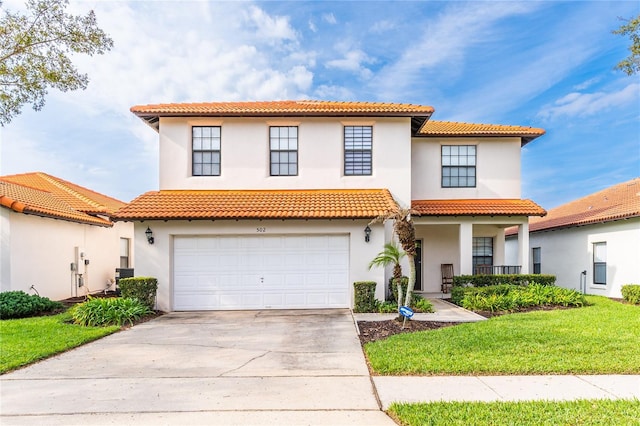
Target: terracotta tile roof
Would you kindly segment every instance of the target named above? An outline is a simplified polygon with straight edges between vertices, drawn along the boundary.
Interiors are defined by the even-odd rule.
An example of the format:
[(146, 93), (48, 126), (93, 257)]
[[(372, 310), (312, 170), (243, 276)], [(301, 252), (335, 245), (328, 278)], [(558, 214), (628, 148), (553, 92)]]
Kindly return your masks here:
[(409, 104), (370, 102), (347, 102), (312, 100), (284, 100), (280, 101), (224, 102), (189, 103), (176, 103), (141, 105), (130, 107), (131, 111), (157, 130), (159, 117), (170, 116), (245, 117), (301, 116), (390, 116), (411, 117), (417, 121), (411, 125), (417, 130), (431, 115), (434, 111), (433, 107)]
[(30, 214), (75, 222), (111, 227), (113, 225), (109, 220), (87, 214), (77, 210), (71, 206), (64, 200), (60, 198), (54, 193), (7, 181), (0, 177), (0, 205), (19, 213)]
[(371, 219), (387, 212), (395, 207), (395, 202), (387, 189), (363, 189), (361, 190), (167, 190), (148, 192), (135, 199), (128, 205), (116, 212), (115, 220), (175, 219), (285, 219), (360, 218)]
[(523, 145), (540, 136), (545, 135), (545, 130), (540, 128), (526, 127), (522, 126), (508, 125), (482, 124), (430, 120), (424, 124), (417, 134), (419, 136), (460, 136), (464, 137), (479, 136), (514, 136), (523, 138)]
[(585, 225), (635, 217), (640, 217), (640, 177), (621, 183), (587, 196), (549, 210), (548, 215), (543, 218), (531, 218), (529, 226), (531, 232)]
[(126, 203), (91, 190), (67, 181), (41, 172), (20, 174), (4, 176), (0, 177), (3, 181), (8, 182), (54, 194), (56, 198), (63, 201), (72, 208), (78, 211), (90, 214), (99, 214), (107, 216), (111, 215), (117, 210), (127, 204)]
[(511, 199), (453, 199), (449, 200), (412, 200), (412, 209), (416, 211), (418, 216), (542, 216), (546, 214), (545, 210), (531, 200)]

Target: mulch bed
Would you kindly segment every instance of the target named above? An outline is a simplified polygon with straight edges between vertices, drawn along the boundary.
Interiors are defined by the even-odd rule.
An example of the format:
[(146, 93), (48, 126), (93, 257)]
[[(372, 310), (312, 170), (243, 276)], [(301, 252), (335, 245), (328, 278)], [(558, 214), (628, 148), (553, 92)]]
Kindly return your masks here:
[(376, 321), (358, 321), (358, 327), (360, 331), (360, 340), (363, 345), (368, 342), (380, 340), (396, 334), (426, 330), (431, 330), (460, 324), (455, 322), (412, 321), (407, 319), (403, 329), (403, 321), (394, 320)]

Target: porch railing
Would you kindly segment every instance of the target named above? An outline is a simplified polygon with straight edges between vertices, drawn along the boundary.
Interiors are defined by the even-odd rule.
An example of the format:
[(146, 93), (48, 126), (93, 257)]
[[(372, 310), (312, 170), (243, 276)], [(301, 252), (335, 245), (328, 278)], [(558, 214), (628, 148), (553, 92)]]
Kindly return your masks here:
[(474, 274), (498, 275), (503, 274), (520, 274), (521, 270), (521, 265), (475, 265), (474, 270)]

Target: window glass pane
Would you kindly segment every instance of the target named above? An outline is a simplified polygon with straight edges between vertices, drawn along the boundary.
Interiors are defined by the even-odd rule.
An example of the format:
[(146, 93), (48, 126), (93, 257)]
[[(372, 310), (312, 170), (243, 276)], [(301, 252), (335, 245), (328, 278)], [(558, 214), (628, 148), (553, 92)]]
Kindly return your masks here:
[(273, 138), (278, 138), (279, 134), (279, 127), (270, 127), (270, 137)]
[(449, 187), (451, 186), (451, 182), (449, 177), (443, 177), (443, 181), (442, 179), (443, 185), (445, 187)]
[(289, 175), (297, 175), (297, 165), (295, 164), (290, 164), (289, 167)]
[(606, 243), (595, 243), (594, 246), (594, 262), (606, 262)]
[(289, 132), (289, 137), (298, 139), (297, 138), (298, 134), (298, 128), (294, 126), (295, 127), (290, 127)]
[(128, 256), (129, 254), (129, 239), (125, 238), (120, 238), (120, 256)]
[(272, 163), (271, 166), (271, 175), (274, 176), (278, 176), (279, 174), (279, 165), (276, 163)]
[(202, 174), (206, 176), (211, 175), (212, 175), (212, 165), (210, 164), (203, 164), (202, 167)]
[(211, 128), (209, 127), (202, 127), (201, 126), (202, 136), (206, 138), (210, 138), (212, 134), (211, 133)]
[(194, 138), (202, 136), (202, 128), (200, 127), (193, 127), (192, 129), (192, 133)]
[(212, 152), (211, 155), (211, 162), (215, 164), (220, 164), (220, 152)]
[(211, 145), (213, 150), (215, 150), (219, 151), (220, 149), (220, 139), (213, 139), (212, 141), (212, 145)]
[(211, 174), (215, 176), (221, 175), (220, 174), (220, 165), (219, 163), (217, 164), (212, 164), (211, 169), (212, 173)]
[(594, 284), (606, 284), (606, 263), (596, 263), (598, 264), (594, 264)]
[(451, 152), (451, 147), (449, 146), (442, 146), (442, 155), (445, 156), (450, 156)]
[(194, 138), (193, 141), (193, 149), (196, 150), (201, 150), (202, 148), (202, 139), (200, 138)]
[(201, 176), (202, 174), (202, 164), (198, 164), (194, 163), (193, 166), (193, 175), (196, 176)]
[(211, 136), (215, 138), (220, 138), (221, 134), (221, 128), (218, 126), (214, 127), (211, 127)]

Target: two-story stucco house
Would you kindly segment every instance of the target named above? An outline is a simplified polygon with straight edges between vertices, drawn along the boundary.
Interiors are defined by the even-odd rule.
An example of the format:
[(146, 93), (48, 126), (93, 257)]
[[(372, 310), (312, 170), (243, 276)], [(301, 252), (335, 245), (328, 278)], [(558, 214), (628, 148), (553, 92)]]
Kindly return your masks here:
[[(453, 264), (455, 273), (472, 274), (475, 265), (504, 265), (504, 229), (518, 226), (520, 258), (528, 254), (528, 217), (546, 213), (536, 203), (520, 198), (520, 148), (545, 132), (537, 128), (430, 121), (433, 107), (405, 104), (314, 101), (276, 101), (143, 105), (130, 110), (159, 133), (160, 189), (141, 195), (117, 213), (117, 220), (135, 222), (136, 274), (158, 277), (158, 308), (164, 310), (326, 308), (352, 306), (353, 281), (370, 280), (378, 282), (376, 296), (384, 300), (389, 271), (368, 268), (369, 263), (393, 237), (391, 224), (368, 225), (372, 219), (397, 206), (413, 208), (419, 248), (417, 290), (430, 293), (441, 290), (441, 264)], [(526, 273), (527, 262), (519, 262)]]
[(124, 206), (124, 202), (45, 173), (37, 172), (0, 176), (0, 291), (22, 291), (58, 300), (108, 290), (115, 290), (114, 280), (116, 268), (131, 268), (133, 264), (133, 246), (134, 226), (130, 223), (115, 223), (110, 219), (114, 212)]

